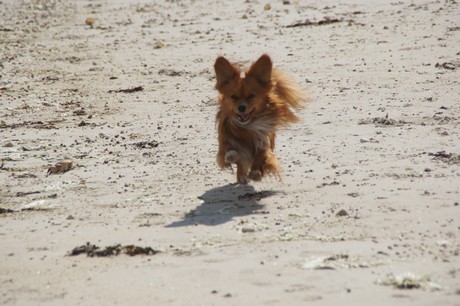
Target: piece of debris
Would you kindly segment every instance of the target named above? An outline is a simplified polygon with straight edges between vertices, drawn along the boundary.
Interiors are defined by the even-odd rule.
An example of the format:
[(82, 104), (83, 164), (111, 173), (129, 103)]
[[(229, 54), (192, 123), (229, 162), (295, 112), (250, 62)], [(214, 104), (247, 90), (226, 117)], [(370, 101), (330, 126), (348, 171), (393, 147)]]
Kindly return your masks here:
[(183, 72), (172, 69), (160, 69), (157, 74), (169, 76), (171, 77), (176, 76), (180, 76), (184, 73)]
[(0, 215), (3, 214), (12, 213), (16, 212), (14, 210), (2, 208), (0, 206)]
[(91, 17), (89, 17), (85, 19), (85, 24), (89, 26), (91, 28), (93, 28), (95, 21), (95, 19)]
[(310, 258), (306, 260), (306, 261), (302, 266), (303, 269), (313, 269), (317, 270), (324, 269), (329, 269), (334, 270), (335, 268), (333, 267), (324, 265), (324, 263), (325, 257), (310, 257)]
[(152, 249), (151, 247), (141, 247), (133, 245), (122, 246), (124, 253), (130, 256), (141, 255), (154, 255), (158, 253), (160, 253), (160, 251)]
[(165, 45), (163, 41), (159, 40), (157, 40), (154, 45), (154, 49), (160, 49), (165, 47)]
[(57, 123), (63, 122), (63, 120), (51, 120), (46, 122), (40, 121), (25, 121), (18, 123), (6, 124), (6, 122), (2, 121), (0, 121), (0, 128), (11, 128), (11, 129), (23, 127), (29, 128), (46, 129), (56, 129), (58, 128), (54, 125)]
[(378, 143), (379, 141), (373, 138), (360, 138), (360, 143)]
[(447, 152), (443, 150), (444, 151), (439, 151), (435, 153), (428, 153), (428, 156), (433, 156), (433, 159), (442, 161), (450, 165), (456, 164), (460, 164), (460, 154), (451, 153), (447, 153)]
[(328, 257), (320, 256), (314, 256), (307, 259), (302, 265), (302, 269), (326, 270), (335, 270), (341, 268), (365, 268), (369, 266), (368, 264), (362, 262), (358, 259), (354, 259), (350, 258), (348, 254), (336, 254)]
[(340, 211), (336, 213), (336, 216), (340, 217), (343, 216), (347, 216), (349, 215), (347, 211), (343, 209), (340, 210)]
[(70, 160), (62, 160), (64, 161), (60, 161), (54, 165), (49, 168), (47, 172), (47, 175), (54, 174), (59, 174), (64, 173), (72, 169), (73, 162)]
[(115, 256), (121, 254), (125, 254), (130, 256), (141, 255), (154, 255), (161, 252), (150, 247), (141, 247), (133, 245), (129, 245), (123, 246), (119, 244), (112, 246), (101, 248), (88, 242), (84, 245), (75, 248), (67, 255), (72, 256), (76, 256), (81, 254), (85, 254), (89, 257), (104, 257)]
[(20, 208), (21, 211), (48, 211), (52, 209), (53, 207), (52, 203), (51, 203), (45, 199), (39, 199), (41, 200), (36, 200), (26, 204), (21, 205)]
[(344, 21), (345, 20), (341, 18), (329, 17), (324, 17), (324, 18), (318, 21), (313, 21), (309, 19), (307, 19), (303, 21), (298, 21), (293, 23), (293, 24), (286, 26), (287, 28), (303, 26), (316, 26), (329, 24), (336, 23)]
[(381, 117), (377, 117), (372, 119), (372, 123), (375, 123), (383, 125), (396, 125), (398, 122), (395, 120), (390, 118), (389, 119), (387, 115), (385, 118)]
[(452, 157), (452, 153), (448, 153), (445, 151), (439, 151), (435, 153), (428, 153), (429, 156), (434, 156), (436, 158), (441, 158), (450, 159)]
[(377, 284), (387, 286), (391, 286), (397, 289), (421, 289), (433, 291), (441, 290), (441, 285), (431, 282), (429, 275), (419, 276), (409, 272), (397, 275), (389, 274), (385, 279), (381, 280), (381, 279), (377, 280)]
[(97, 249), (98, 249), (98, 247), (89, 243), (86, 243), (88, 244), (82, 246), (76, 247), (68, 254), (70, 256), (74, 256), (82, 254), (86, 254), (89, 256), (94, 256), (93, 252)]
[(390, 125), (402, 125), (407, 123), (407, 122), (400, 120), (395, 120), (388, 117), (388, 115), (387, 113), (385, 117), (377, 117), (366, 119), (361, 120), (357, 123), (360, 125), (369, 124)]
[(160, 143), (154, 140), (150, 140), (152, 141), (144, 141), (133, 143), (131, 145), (138, 149), (152, 149), (158, 147), (159, 144)]
[(127, 88), (127, 89), (109, 90), (108, 93), (131, 93), (141, 91), (143, 91), (143, 86), (137, 86), (135, 87)]
[(320, 185), (317, 185), (316, 188), (322, 188), (326, 186), (336, 186), (340, 185), (340, 182), (333, 180), (335, 181), (333, 181), (329, 183), (324, 182)]
[(256, 230), (257, 229), (253, 226), (246, 226), (241, 229), (242, 233), (254, 233)]
[[(38, 177), (36, 175), (32, 173), (29, 173), (25, 172), (27, 173), (22, 173), (18, 175), (16, 175), (16, 178), (34, 178)], [(1, 169), (2, 169), (1, 165), (0, 168)], [(6, 170), (5, 168), (4, 170)]]
[(40, 191), (32, 191), (28, 192), (18, 192), (16, 193), (16, 197), (22, 197), (28, 195), (34, 194), (38, 194), (42, 192)]
[(84, 116), (88, 114), (86, 112), (83, 108), (78, 110), (73, 111), (73, 115), (80, 116)]
[(445, 62), (441, 64), (440, 63), (436, 63), (435, 66), (437, 68), (442, 68), (450, 70), (455, 70), (457, 65), (456, 64), (456, 63), (449, 62)]
[(113, 136), (107, 133), (105, 133), (101, 132), (100, 134), (99, 132), (99, 136), (100, 138), (109, 139), (113, 137)]

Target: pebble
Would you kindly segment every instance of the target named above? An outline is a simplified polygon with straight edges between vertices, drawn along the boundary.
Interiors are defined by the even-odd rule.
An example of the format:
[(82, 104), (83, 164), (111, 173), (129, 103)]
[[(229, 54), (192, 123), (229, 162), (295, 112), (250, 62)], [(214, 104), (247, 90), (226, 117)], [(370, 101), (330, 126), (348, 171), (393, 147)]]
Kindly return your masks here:
[(347, 216), (349, 215), (347, 211), (343, 209), (342, 209), (338, 212), (337, 212), (336, 216), (341, 216), (339, 217), (343, 216)]
[(253, 227), (247, 226), (242, 228), (242, 233), (251, 233), (255, 232), (255, 228)]

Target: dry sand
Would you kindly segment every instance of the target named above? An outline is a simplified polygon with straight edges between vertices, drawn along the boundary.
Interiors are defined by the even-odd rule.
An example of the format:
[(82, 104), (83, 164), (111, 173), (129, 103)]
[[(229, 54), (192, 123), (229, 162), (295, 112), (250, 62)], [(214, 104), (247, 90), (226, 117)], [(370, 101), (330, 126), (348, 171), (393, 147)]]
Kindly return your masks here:
[[(150, 1), (144, 0), (118, 1), (1, 0), (0, 5), (0, 238), (0, 304), (11, 305), (362, 305), (460, 305), (460, 102), (460, 5), (455, 1), (245, 1)], [(277, 151), (283, 168), (283, 181), (269, 180), (244, 186), (233, 185), (234, 173), (218, 171), (215, 161), (217, 145), (215, 127), (216, 96), (212, 66), (218, 54), (246, 65), (264, 53), (270, 54), (276, 66), (294, 77), (310, 94), (311, 102), (301, 113), (302, 123), (280, 132)], [(153, 248), (155, 255), (68, 256), (73, 249), (88, 242), (103, 248), (119, 244)], [(64, 173), (47, 173), (51, 166), (62, 160), (71, 160), (72, 169)]]

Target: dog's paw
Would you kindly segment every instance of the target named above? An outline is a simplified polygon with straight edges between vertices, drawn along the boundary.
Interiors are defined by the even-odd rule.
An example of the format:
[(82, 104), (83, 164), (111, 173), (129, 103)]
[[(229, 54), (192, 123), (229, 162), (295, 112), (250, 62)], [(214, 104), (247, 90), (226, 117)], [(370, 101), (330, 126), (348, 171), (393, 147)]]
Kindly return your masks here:
[(261, 171), (257, 170), (251, 170), (249, 174), (249, 178), (252, 180), (256, 181), (260, 181), (262, 179), (262, 175)]
[(242, 176), (244, 175), (237, 177), (237, 183), (240, 184), (241, 184), (245, 185), (249, 183), (249, 178), (246, 176)]
[(225, 155), (225, 163), (228, 164), (236, 163), (239, 159), (239, 155), (238, 154), (236, 151), (232, 150), (233, 151), (228, 151)]

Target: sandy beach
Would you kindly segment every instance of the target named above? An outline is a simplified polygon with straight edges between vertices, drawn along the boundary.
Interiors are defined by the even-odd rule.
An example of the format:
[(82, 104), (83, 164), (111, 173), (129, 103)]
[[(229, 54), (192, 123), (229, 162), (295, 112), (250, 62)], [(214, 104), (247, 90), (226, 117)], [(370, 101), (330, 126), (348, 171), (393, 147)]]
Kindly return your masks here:
[[(299, 1), (85, 0), (1, 0), (0, 9), (0, 305), (427, 305), (460, 305), (460, 4), (456, 1), (387, 1), (381, 0)], [(217, 142), (215, 119), (217, 104), (213, 63), (219, 55), (246, 67), (264, 53), (270, 54), (275, 66), (293, 77), (309, 95), (308, 105), (298, 113), (301, 122), (278, 132), (276, 152), (283, 170), (281, 182), (271, 178), (246, 185), (235, 185), (235, 173), (219, 170), (216, 164)]]

